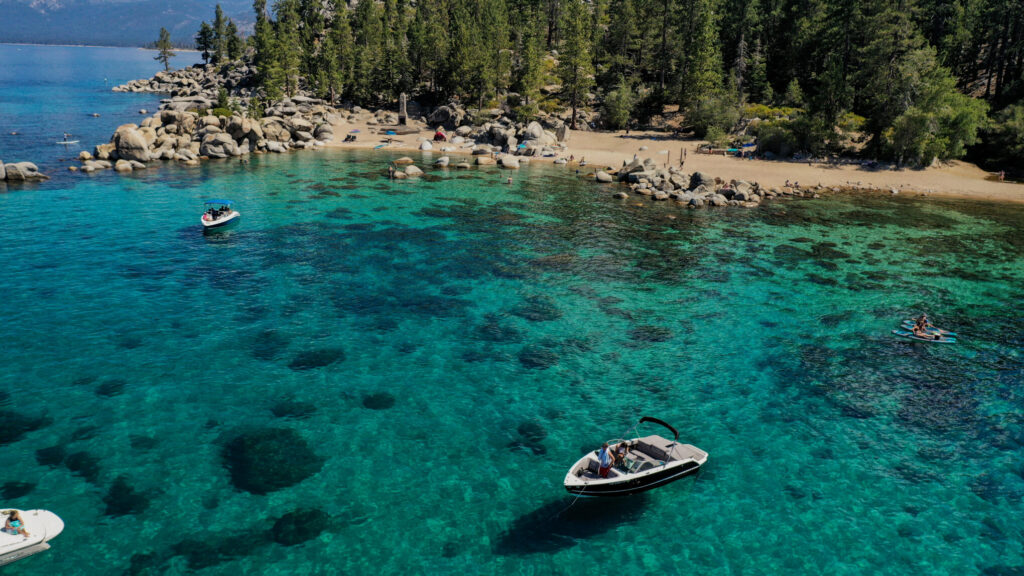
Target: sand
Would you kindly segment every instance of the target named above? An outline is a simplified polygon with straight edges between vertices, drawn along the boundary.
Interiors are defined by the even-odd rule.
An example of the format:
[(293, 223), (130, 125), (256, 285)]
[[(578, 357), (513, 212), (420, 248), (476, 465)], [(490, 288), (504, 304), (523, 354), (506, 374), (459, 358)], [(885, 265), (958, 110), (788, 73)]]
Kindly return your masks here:
[[(905, 195), (921, 195), (1005, 202), (1024, 203), (1024, 184), (997, 181), (991, 174), (970, 163), (956, 161), (921, 170), (903, 169), (869, 169), (854, 165), (840, 165), (815, 162), (748, 160), (727, 156), (698, 154), (697, 149), (703, 142), (690, 139), (681, 139), (655, 132), (593, 132), (573, 131), (567, 143), (568, 149), (561, 157), (572, 156), (575, 161), (570, 165), (575, 169), (579, 160), (585, 160), (587, 172), (608, 167), (614, 168), (638, 155), (641, 159), (651, 157), (660, 166), (679, 165), (681, 153), (685, 153), (684, 169), (688, 172), (698, 171), (725, 180), (744, 180), (770, 187), (782, 187), (788, 181), (806, 188), (817, 186), (895, 191)], [(336, 138), (328, 147), (359, 149), (370, 149), (384, 142), (387, 137), (376, 133), (383, 127), (357, 123), (343, 122), (334, 125)], [(416, 134), (389, 137), (394, 141), (383, 149), (391, 151), (418, 151), (421, 138), (433, 138), (433, 129), (425, 129)], [(342, 143), (344, 137), (358, 128), (356, 143)], [(446, 154), (469, 153), (471, 145), (463, 144), (458, 151)], [(440, 157), (439, 148), (447, 143), (434, 143), (434, 156)], [(553, 158), (533, 158), (532, 161), (553, 161)]]

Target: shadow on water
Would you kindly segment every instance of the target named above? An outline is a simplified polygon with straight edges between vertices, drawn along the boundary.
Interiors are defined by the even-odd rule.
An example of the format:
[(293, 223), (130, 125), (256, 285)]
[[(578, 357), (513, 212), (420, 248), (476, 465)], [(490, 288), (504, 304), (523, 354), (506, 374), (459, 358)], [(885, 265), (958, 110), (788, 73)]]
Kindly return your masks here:
[(574, 546), (578, 541), (600, 535), (625, 524), (636, 522), (648, 508), (650, 498), (645, 494), (630, 497), (606, 499), (579, 498), (574, 504), (572, 498), (566, 498), (552, 501), (517, 518), (507, 530), (501, 534), (495, 545), (495, 552), (504, 555), (522, 555), (538, 553), (551, 553)]

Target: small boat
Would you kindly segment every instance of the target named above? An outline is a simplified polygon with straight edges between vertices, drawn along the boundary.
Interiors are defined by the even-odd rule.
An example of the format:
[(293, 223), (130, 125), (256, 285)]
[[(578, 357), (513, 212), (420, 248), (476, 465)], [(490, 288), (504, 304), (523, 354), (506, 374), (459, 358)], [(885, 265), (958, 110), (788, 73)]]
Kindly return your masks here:
[(893, 334), (898, 336), (917, 341), (935, 343), (955, 343), (957, 342), (956, 338), (949, 336), (944, 336), (937, 334), (930, 335), (929, 337), (923, 337), (919, 336), (910, 330), (892, 330)]
[(225, 228), (237, 222), (240, 217), (240, 213), (236, 211), (231, 207), (233, 202), (229, 200), (212, 199), (205, 202), (206, 209), (201, 218), (201, 222), (205, 230), (212, 230)]
[[(24, 530), (29, 533), (28, 537), (18, 534), (13, 534), (5, 530), (0, 531), (0, 567), (51, 548), (48, 542), (64, 531), (64, 522), (53, 512), (38, 510), (18, 511), (24, 523)], [(5, 521), (10, 508), (0, 513)]]
[[(938, 334), (944, 336), (952, 336), (954, 337), (958, 335), (954, 332), (949, 331), (932, 326), (926, 328), (926, 332), (930, 334)], [(901, 327), (907, 330), (912, 330), (916, 323), (912, 320), (904, 320)]]
[(564, 486), (568, 492), (582, 496), (606, 497), (631, 495), (656, 488), (697, 472), (707, 460), (708, 454), (695, 446), (678, 443), (678, 433), (675, 428), (660, 419), (644, 416), (637, 425), (648, 422), (663, 426), (674, 434), (673, 441), (657, 435), (634, 438), (630, 440), (618, 439), (607, 442), (612, 453), (624, 442), (628, 449), (621, 463), (612, 466), (606, 477), (601, 477), (597, 450), (584, 455), (569, 470), (564, 479)]

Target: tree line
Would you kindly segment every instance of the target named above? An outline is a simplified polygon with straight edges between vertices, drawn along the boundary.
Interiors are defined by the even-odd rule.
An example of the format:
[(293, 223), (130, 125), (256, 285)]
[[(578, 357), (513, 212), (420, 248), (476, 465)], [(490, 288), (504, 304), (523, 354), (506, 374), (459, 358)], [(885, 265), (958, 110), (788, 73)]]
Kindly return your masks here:
[[(847, 151), (914, 164), (964, 156), (970, 146), (991, 156), (1024, 157), (1024, 10), (1021, 0), (424, 0), (273, 0), (255, 0), (256, 26), (251, 42), (260, 83), (270, 99), (305, 89), (334, 101), (344, 99), (368, 106), (392, 103), (402, 91), (430, 104), (455, 98), (474, 106), (506, 104), (522, 119), (561, 105), (573, 108), (572, 122), (586, 120), (577, 109), (597, 109), (602, 126), (616, 128), (647, 121), (676, 106), (684, 113), (686, 128), (716, 141), (740, 127), (757, 137), (761, 148), (779, 153)], [(219, 9), (207, 48), (213, 62), (238, 55), (227, 46), (231, 38)]]

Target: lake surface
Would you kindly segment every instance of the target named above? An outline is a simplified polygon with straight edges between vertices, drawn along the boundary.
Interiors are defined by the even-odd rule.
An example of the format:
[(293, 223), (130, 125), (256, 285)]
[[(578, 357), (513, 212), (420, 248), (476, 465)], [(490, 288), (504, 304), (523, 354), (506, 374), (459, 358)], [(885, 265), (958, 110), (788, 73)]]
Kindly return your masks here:
[[(0, 471), (1, 506), (52, 509), (68, 522), (52, 550), (5, 568), (8, 574), (573, 574), (602, 562), (625, 573), (788, 574), (1005, 574), (1024, 564), (1020, 518), (1024, 517), (1024, 207), (908, 198), (859, 197), (768, 203), (760, 208), (687, 211), (670, 205), (618, 201), (560, 168), (535, 166), (516, 173), (510, 187), (499, 170), (429, 171), (426, 180), (392, 182), (383, 177), (387, 154), (337, 151), (254, 157), (249, 165), (212, 161), (192, 170), (165, 164), (143, 173), (70, 175), (0, 194), (0, 326)], [(641, 496), (608, 501), (569, 498), (560, 484), (569, 465), (604, 440), (626, 436), (643, 414), (663, 418), (711, 456), (702, 473)], [(900, 320), (923, 311), (962, 336), (956, 346), (913, 343), (890, 335)], [(204, 237), (198, 221), (204, 197), (232, 197), (244, 216), (236, 230)], [(99, 118), (103, 142), (119, 122), (111, 112)], [(112, 95), (123, 100), (127, 119), (141, 106), (137, 95)], [(110, 50), (105, 59), (133, 58), (136, 50)]]

